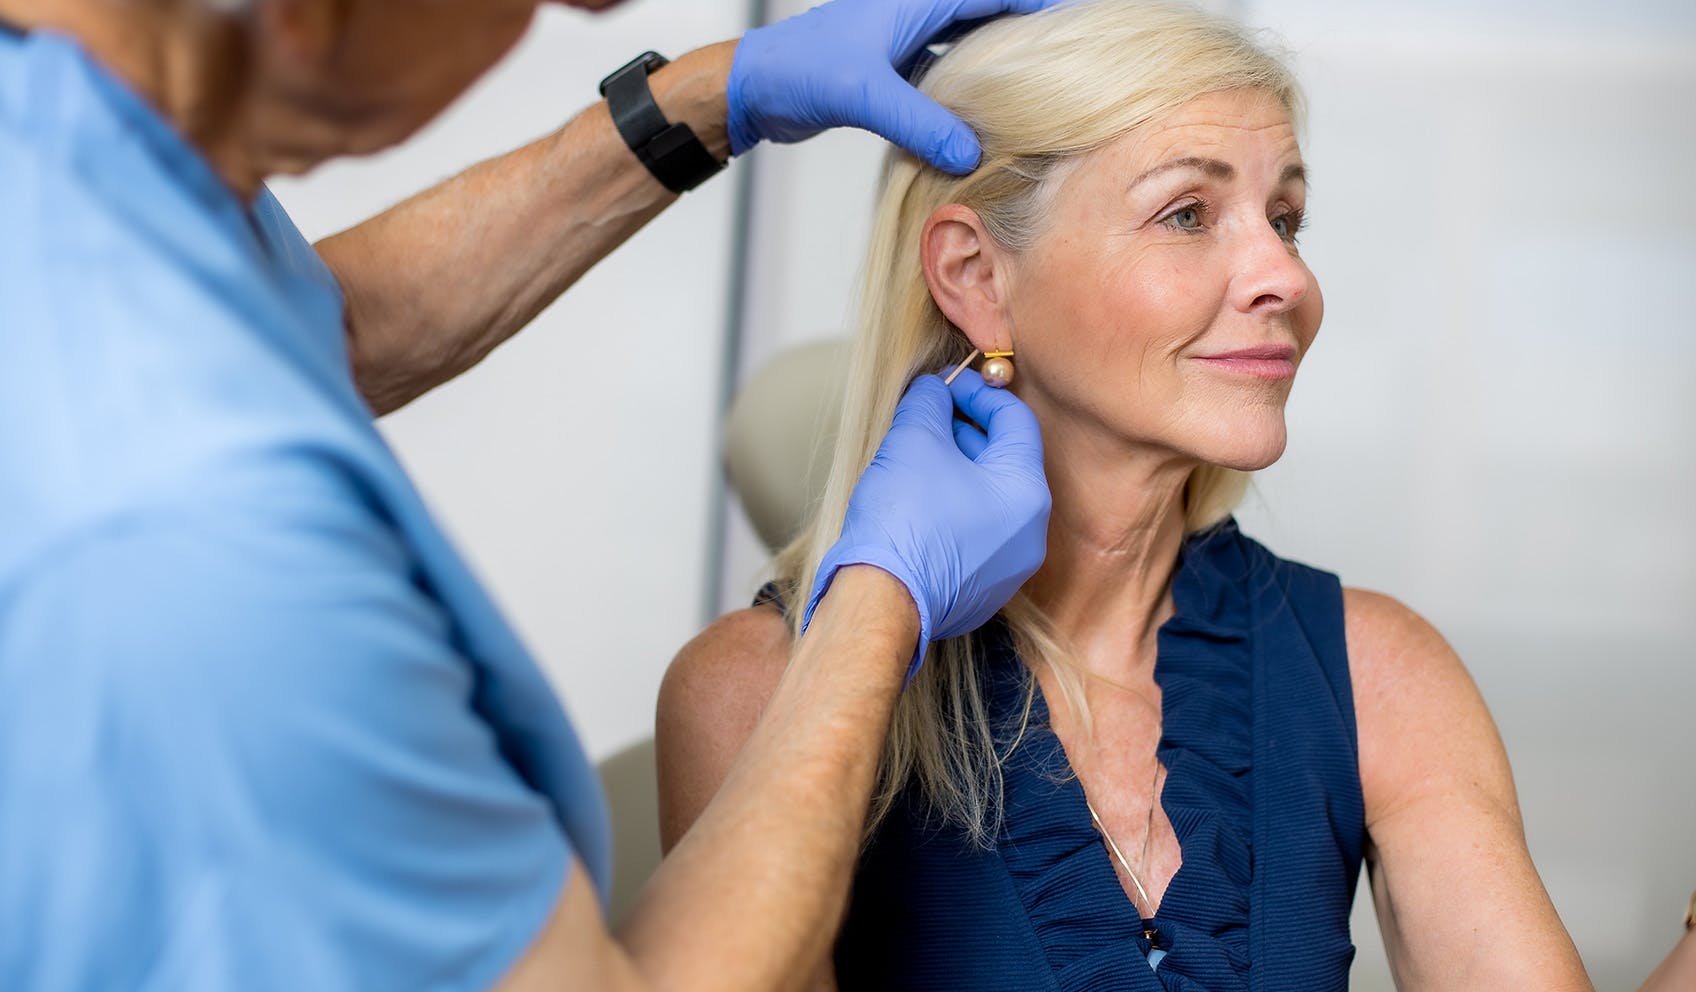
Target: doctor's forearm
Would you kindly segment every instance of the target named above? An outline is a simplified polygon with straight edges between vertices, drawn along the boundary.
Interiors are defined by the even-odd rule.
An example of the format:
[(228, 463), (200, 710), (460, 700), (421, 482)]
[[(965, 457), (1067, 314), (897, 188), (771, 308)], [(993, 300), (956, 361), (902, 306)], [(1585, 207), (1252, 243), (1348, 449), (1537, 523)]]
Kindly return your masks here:
[(844, 909), (884, 740), (919, 631), (918, 614), (906, 589), (886, 573), (867, 566), (849, 566), (837, 576), (763, 714), (719, 792), (657, 872), (622, 929), (621, 938), (634, 964), (655, 989), (754, 989), (802, 988), (832, 946)]
[[(347, 299), (347, 326), (355, 380), (377, 414), (390, 412), (471, 367), (524, 326), (588, 270), (676, 199), (646, 171), (621, 140), (603, 101), (587, 109), (559, 131), (505, 155), (486, 161), (316, 246), (340, 282)], [(669, 120), (687, 122), (714, 156), (727, 158), (725, 86), (736, 42), (724, 42), (689, 53), (651, 76), (656, 101)]]

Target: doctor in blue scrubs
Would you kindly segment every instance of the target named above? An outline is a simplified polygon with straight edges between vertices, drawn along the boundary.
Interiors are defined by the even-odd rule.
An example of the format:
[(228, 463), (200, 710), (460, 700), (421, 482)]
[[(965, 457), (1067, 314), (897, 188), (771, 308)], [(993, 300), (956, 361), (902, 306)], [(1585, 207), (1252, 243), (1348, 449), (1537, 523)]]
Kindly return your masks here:
[(891, 707), (928, 639), (981, 625), (1041, 562), (1048, 502), (1034, 417), (977, 377), (916, 379), (856, 493), (790, 669), (718, 801), (661, 869), (616, 937), (603, 920), (610, 836), (591, 769), (537, 666), (437, 527), (372, 421), (471, 366), (686, 189), (758, 141), (796, 141), (831, 125), (871, 128), (947, 171), (970, 171), (979, 154), (970, 130), (909, 88), (896, 69), (956, 20), (1036, 10), (1043, 0), (842, 0), (677, 59), (632, 61), (597, 102), (554, 134), (476, 168), (316, 247), (304, 240), (262, 184), (268, 176), (394, 145), (435, 115), (521, 37), (536, 0), (0, 0), (0, 954), (0, 987), (7, 990), (760, 989), (789, 988), (834, 936)]

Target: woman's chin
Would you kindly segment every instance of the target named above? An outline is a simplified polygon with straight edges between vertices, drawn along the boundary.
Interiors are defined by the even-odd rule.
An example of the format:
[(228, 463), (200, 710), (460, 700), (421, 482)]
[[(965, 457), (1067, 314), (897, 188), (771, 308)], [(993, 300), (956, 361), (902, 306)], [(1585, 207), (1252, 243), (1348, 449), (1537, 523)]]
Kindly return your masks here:
[(1283, 455), (1287, 442), (1287, 434), (1280, 424), (1277, 430), (1247, 430), (1210, 439), (1211, 443), (1197, 446), (1200, 459), (1206, 463), (1242, 472), (1260, 471), (1274, 464)]

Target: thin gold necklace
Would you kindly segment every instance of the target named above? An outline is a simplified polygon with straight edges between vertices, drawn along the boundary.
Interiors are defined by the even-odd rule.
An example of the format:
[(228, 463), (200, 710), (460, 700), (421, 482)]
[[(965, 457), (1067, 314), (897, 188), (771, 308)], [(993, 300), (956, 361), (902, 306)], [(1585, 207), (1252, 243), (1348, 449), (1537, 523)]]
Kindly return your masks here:
[[(1140, 879), (1138, 871), (1132, 868), (1086, 795), (1086, 807), (1089, 811), (1094, 824), (1102, 836), (1108, 848), (1127, 873), (1148, 912), (1144, 919), (1153, 917), (1154, 905)], [(1155, 763), (1154, 779), (1151, 783), (1145, 840), (1138, 866), (1145, 871), (1151, 843), (1154, 811), (1162, 767), (1157, 759)], [(1152, 939), (1152, 932), (1145, 930), (1145, 935)], [(1143, 907), (1138, 907), (1139, 915)]]

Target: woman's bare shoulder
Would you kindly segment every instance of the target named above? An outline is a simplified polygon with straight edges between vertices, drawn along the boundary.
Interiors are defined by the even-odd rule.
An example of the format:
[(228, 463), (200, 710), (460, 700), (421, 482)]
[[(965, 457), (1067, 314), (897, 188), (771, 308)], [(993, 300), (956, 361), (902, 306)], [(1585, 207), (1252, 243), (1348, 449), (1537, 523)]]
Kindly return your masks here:
[(1514, 805), (1512, 784), (1500, 738), (1480, 693), (1459, 656), (1430, 622), (1396, 599), (1375, 591), (1344, 589), (1345, 625), (1359, 736), (1360, 774), (1369, 823), (1389, 817), (1422, 799), (1428, 790), (1463, 787), (1483, 803), (1509, 808)]
[(752, 708), (756, 717), (786, 668), (793, 647), (788, 625), (781, 612), (769, 603), (728, 613), (714, 621), (681, 648), (668, 669), (661, 686), (660, 703), (662, 714), (667, 708), (706, 709), (711, 713)]
[(1477, 699), (1477, 689), (1460, 658), (1434, 626), (1395, 597), (1359, 588), (1343, 588), (1343, 628), (1348, 640), (1348, 670), (1355, 686), (1355, 700), (1380, 704), (1410, 704), (1414, 702), (1459, 702)]
[(1345, 629), (1351, 679), (1363, 736), (1371, 728), (1365, 722), (1372, 719), (1391, 719), (1396, 724), (1464, 704), (1481, 704), (1478, 692), (1458, 655), (1431, 623), (1394, 597), (1364, 589), (1344, 588)]
[(1398, 679), (1422, 670), (1460, 667), (1460, 661), (1445, 639), (1426, 619), (1394, 597), (1378, 592), (1346, 586), (1343, 591), (1345, 628), (1351, 673), (1357, 681), (1364, 675), (1371, 679)]
[(660, 796), (662, 845), (669, 851), (712, 798), (753, 730), (786, 669), (793, 648), (789, 628), (782, 614), (773, 606), (762, 605), (729, 613), (712, 623), (679, 651), (662, 681), (657, 707), (655, 730)]

